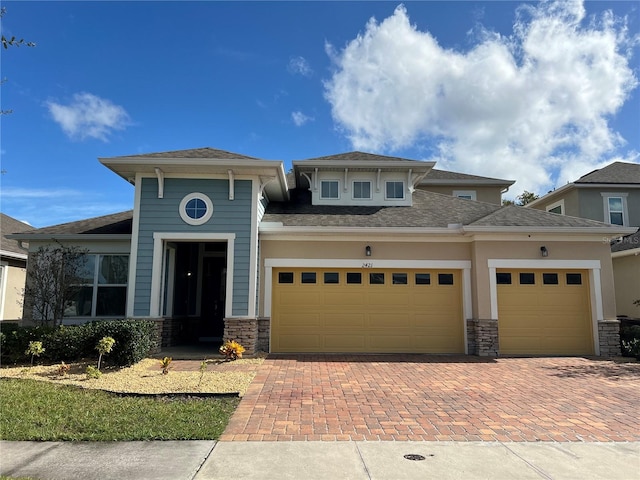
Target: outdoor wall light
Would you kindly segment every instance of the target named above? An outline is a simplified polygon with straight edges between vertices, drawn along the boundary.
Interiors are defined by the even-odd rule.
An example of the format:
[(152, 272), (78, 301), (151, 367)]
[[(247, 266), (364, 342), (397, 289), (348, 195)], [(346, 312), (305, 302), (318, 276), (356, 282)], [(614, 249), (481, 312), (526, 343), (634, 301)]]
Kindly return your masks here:
[(365, 254), (368, 258), (369, 257), (372, 255), (372, 250), (370, 246), (368, 244), (365, 248)]
[(548, 255), (548, 251), (545, 245), (540, 247), (541, 256), (543, 257), (547, 257)]

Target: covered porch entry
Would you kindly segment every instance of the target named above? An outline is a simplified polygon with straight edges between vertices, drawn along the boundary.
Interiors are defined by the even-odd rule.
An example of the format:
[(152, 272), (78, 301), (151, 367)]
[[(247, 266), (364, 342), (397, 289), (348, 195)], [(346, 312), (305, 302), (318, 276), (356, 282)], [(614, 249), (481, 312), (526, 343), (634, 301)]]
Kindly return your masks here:
[(230, 242), (223, 240), (214, 241), (166, 241), (164, 249), (162, 279), (161, 316), (171, 321), (171, 345), (210, 345), (214, 348), (221, 344), (224, 332), (224, 322), (229, 292), (228, 248)]

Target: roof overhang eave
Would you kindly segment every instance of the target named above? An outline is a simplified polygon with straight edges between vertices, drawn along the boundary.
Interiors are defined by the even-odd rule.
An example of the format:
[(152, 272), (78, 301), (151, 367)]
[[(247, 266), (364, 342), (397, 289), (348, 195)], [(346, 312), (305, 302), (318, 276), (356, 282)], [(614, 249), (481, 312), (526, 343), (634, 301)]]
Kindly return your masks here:
[(514, 233), (518, 234), (527, 233), (554, 233), (572, 235), (592, 234), (610, 237), (629, 235), (638, 230), (634, 227), (605, 226), (601, 227), (555, 227), (551, 226), (543, 227), (521, 226), (477, 226), (469, 225), (462, 228), (465, 233), (475, 234), (476, 233)]
[(28, 254), (24, 253), (24, 254), (13, 252), (5, 250), (0, 250), (0, 257), (13, 259), (20, 260), (27, 260), (28, 258)]
[(630, 256), (636, 256), (640, 255), (640, 248), (634, 248), (632, 249), (624, 250), (613, 252), (612, 251), (611, 257), (614, 258), (620, 258)]
[(5, 237), (12, 239), (22, 241), (66, 240), (99, 241), (109, 240), (114, 241), (130, 241), (132, 234), (90, 234), (86, 233), (74, 234), (48, 234), (42, 233), (40, 234), (33, 234), (29, 235), (15, 234), (8, 235)]
[(286, 226), (279, 222), (262, 222), (259, 227), (259, 232), (261, 235), (280, 234), (309, 234), (320, 235), (325, 234), (329, 235), (342, 234), (364, 234), (397, 235), (414, 235), (418, 234), (439, 235), (463, 234), (460, 226), (456, 225), (452, 227), (348, 227), (326, 226)]

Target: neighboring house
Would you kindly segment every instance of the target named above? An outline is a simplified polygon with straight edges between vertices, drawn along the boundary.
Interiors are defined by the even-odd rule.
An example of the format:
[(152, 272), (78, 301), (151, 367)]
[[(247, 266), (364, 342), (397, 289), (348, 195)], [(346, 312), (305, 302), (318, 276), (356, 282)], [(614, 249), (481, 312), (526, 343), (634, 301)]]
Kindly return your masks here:
[[(528, 204), (528, 207), (568, 216), (587, 218), (610, 224), (636, 228), (640, 227), (640, 164), (621, 162), (615, 162), (607, 166), (589, 173), (575, 181), (557, 189)], [(617, 314), (621, 316), (640, 317), (640, 309), (632, 303), (640, 298), (640, 237), (637, 233), (623, 237), (603, 237), (605, 243), (611, 242), (615, 283)]]
[(180, 337), (208, 341), (224, 338), (238, 339), (250, 353), (258, 349), (274, 352), (397, 352), (495, 355), (499, 354), (608, 355), (619, 353), (611, 255), (602, 238), (631, 234), (633, 229), (512, 206), (499, 206), (499, 197), (485, 203), (429, 191), (429, 179), (477, 180), (459, 189), (479, 192), (489, 181), (497, 191), (508, 187), (512, 182), (433, 171), (434, 163), (356, 152), (293, 162), (293, 171), (286, 176), (282, 161), (269, 161), (209, 148), (100, 159), (101, 163), (136, 187), (133, 211), (35, 230), (13, 238), (28, 240), (32, 251), (52, 240), (89, 249), (94, 276), (87, 279), (85, 291), (68, 310), (65, 323), (79, 323), (98, 318), (148, 318), (159, 322), (166, 346)]
[(7, 238), (7, 234), (26, 232), (33, 230), (31, 226), (4, 214), (0, 213), (0, 321), (21, 321), (23, 312), (23, 290), (25, 285), (27, 258), (27, 252), (18, 241)]

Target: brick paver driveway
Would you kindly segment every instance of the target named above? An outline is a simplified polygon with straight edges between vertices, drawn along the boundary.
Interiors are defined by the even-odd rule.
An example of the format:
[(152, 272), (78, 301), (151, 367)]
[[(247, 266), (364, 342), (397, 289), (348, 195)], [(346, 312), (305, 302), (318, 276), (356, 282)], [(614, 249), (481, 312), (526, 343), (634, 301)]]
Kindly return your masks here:
[(514, 358), (484, 359), (477, 357), (462, 357), (407, 355), (271, 355), (265, 360), (220, 440), (411, 440), (494, 441), (640, 441), (640, 363), (619, 363), (581, 358)]

